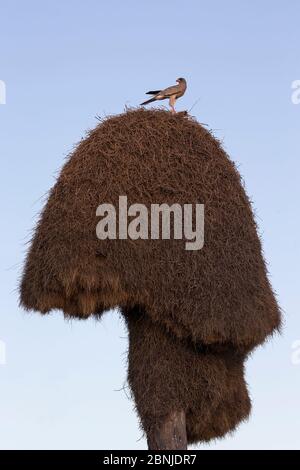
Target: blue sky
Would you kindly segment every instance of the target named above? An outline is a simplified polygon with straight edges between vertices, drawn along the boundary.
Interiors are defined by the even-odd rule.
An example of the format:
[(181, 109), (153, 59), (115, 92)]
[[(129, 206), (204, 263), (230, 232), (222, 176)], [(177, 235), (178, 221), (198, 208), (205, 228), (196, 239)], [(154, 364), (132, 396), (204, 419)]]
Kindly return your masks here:
[(209, 125), (238, 166), (254, 205), (272, 282), (285, 317), (283, 334), (255, 352), (247, 364), (247, 379), (253, 401), (253, 412), (248, 423), (242, 425), (233, 435), (199, 448), (224, 449), (299, 448), (299, 408), (300, 363), (292, 360), (293, 348), (300, 339), (299, 303), (299, 163), (300, 105), (292, 104), (292, 81), (300, 79), (300, 4), (297, 0), (281, 1), (236, 0), (140, 2), (136, 1), (28, 1), (2, 0), (0, 8), (0, 79), (6, 83), (6, 104), (0, 104), (1, 210), (3, 221), (0, 237), (1, 256), (0, 339), (6, 350), (6, 360), (0, 359), (0, 448), (137, 449), (146, 447), (131, 402), (122, 389), (126, 378), (126, 331), (116, 312), (109, 312), (101, 322), (66, 322), (58, 311), (47, 317), (24, 313), (18, 306), (17, 285), (28, 240), (43, 201), (42, 197), (53, 184), (66, 156), (89, 128), (97, 124), (95, 117), (123, 112), (125, 106), (135, 106), (143, 100), (145, 90), (171, 85), (179, 75), (188, 80), (188, 92), (177, 104), (177, 109), (189, 109), (197, 102), (192, 111), (198, 120)]

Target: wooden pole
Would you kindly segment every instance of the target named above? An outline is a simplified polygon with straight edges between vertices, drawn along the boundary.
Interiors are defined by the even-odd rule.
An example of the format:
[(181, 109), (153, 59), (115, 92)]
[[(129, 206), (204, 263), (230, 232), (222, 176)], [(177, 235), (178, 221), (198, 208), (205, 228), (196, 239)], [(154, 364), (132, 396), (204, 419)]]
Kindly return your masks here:
[(175, 411), (170, 414), (161, 425), (151, 431), (147, 437), (148, 445), (148, 450), (187, 450), (186, 420), (185, 411)]

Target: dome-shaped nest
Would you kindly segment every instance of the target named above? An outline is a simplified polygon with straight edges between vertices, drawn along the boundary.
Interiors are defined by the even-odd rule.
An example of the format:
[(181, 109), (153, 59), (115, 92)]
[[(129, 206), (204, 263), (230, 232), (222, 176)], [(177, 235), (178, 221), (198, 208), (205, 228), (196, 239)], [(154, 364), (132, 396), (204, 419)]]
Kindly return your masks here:
[[(105, 310), (118, 306), (124, 314), (130, 334), (129, 378), (143, 426), (147, 430), (170, 409), (180, 406), (186, 410), (189, 441), (203, 440), (224, 434), (248, 414), (250, 405), (243, 378), (243, 361), (246, 354), (280, 326), (280, 314), (268, 278), (250, 202), (244, 190), (239, 173), (218, 142), (205, 128), (188, 116), (164, 111), (138, 109), (104, 120), (81, 141), (63, 168), (43, 211), (30, 247), (21, 284), (21, 304), (26, 308), (46, 313), (53, 309), (61, 309), (66, 316), (86, 318), (92, 315), (99, 317)], [(120, 238), (121, 224), (119, 218), (120, 196), (127, 196), (127, 206), (143, 204), (151, 215), (152, 204), (186, 205), (204, 204), (204, 246), (200, 249), (187, 249), (187, 238), (174, 239), (174, 218), (170, 221), (171, 239), (151, 239), (151, 219), (149, 223), (147, 239)], [(116, 239), (99, 240), (95, 232), (100, 218), (96, 212), (99, 204), (113, 204), (116, 209)], [(128, 214), (128, 223), (135, 219)]]

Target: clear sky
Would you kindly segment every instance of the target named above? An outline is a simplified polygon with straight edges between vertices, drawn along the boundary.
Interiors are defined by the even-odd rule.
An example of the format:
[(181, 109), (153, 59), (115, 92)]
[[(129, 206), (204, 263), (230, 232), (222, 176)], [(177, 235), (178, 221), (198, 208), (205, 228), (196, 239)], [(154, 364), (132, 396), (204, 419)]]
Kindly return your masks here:
[(94, 117), (123, 112), (125, 105), (135, 106), (143, 100), (145, 90), (171, 85), (179, 75), (188, 80), (188, 92), (177, 104), (177, 109), (190, 109), (197, 100), (192, 112), (200, 122), (207, 123), (238, 165), (255, 208), (271, 279), (285, 317), (283, 334), (255, 352), (247, 364), (247, 378), (253, 402), (251, 419), (232, 435), (201, 448), (224, 449), (300, 448), (299, 421), (300, 356), (292, 347), (300, 349), (299, 292), (299, 170), (300, 105), (292, 103), (292, 82), (300, 79), (300, 4), (298, 0), (279, 0), (143, 1), (130, 0), (102, 2), (94, 0), (36, 1), (2, 0), (0, 8), (0, 79), (6, 84), (6, 104), (0, 104), (1, 203), (2, 227), (0, 234), (1, 260), (0, 283), (0, 448), (139, 449), (146, 445), (139, 429), (132, 403), (122, 389), (126, 379), (126, 331), (116, 312), (109, 312), (99, 324), (92, 320), (66, 322), (59, 311), (47, 317), (25, 313), (18, 305), (17, 285), (28, 240), (42, 202), (41, 198), (51, 186), (67, 155), (88, 129), (98, 124)]

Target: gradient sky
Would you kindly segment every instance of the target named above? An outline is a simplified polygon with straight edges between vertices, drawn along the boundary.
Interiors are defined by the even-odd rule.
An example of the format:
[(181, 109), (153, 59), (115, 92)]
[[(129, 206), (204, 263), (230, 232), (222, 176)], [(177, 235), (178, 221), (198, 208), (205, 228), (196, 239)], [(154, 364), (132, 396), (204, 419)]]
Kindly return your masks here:
[(247, 364), (247, 378), (253, 403), (252, 417), (231, 436), (198, 448), (223, 449), (277, 449), (300, 448), (299, 410), (300, 362), (292, 346), (300, 348), (299, 292), (299, 171), (300, 105), (291, 103), (292, 82), (300, 78), (300, 4), (298, 0), (235, 0), (142, 2), (133, 0), (101, 2), (96, 0), (34, 1), (2, 0), (0, 8), (0, 79), (6, 83), (6, 104), (0, 105), (1, 211), (3, 221), (0, 236), (1, 258), (0, 285), (0, 350), (5, 344), (6, 362), (0, 355), (0, 449), (138, 449), (146, 447), (131, 401), (122, 388), (126, 379), (127, 333), (116, 312), (110, 312), (98, 323), (93, 320), (66, 322), (59, 311), (46, 317), (25, 313), (18, 305), (17, 286), (28, 241), (45, 194), (51, 186), (67, 155), (88, 129), (97, 125), (96, 117), (123, 112), (125, 106), (135, 106), (143, 100), (145, 90), (171, 85), (179, 75), (188, 80), (188, 93), (178, 102), (177, 109), (189, 109), (197, 102), (192, 111), (198, 120), (209, 125), (239, 168), (254, 206), (272, 282), (285, 316), (284, 334), (254, 352)]

